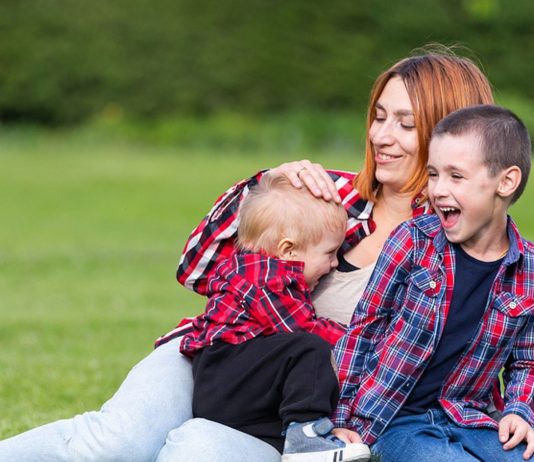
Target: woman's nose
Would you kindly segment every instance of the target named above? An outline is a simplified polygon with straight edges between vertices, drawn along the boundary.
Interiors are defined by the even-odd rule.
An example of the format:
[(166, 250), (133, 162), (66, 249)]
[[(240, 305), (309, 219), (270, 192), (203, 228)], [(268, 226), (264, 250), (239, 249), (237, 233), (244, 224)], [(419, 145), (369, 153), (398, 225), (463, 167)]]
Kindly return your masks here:
[(388, 121), (384, 121), (377, 127), (375, 133), (373, 133), (372, 140), (373, 144), (380, 145), (388, 145), (394, 143), (394, 138), (391, 125)]

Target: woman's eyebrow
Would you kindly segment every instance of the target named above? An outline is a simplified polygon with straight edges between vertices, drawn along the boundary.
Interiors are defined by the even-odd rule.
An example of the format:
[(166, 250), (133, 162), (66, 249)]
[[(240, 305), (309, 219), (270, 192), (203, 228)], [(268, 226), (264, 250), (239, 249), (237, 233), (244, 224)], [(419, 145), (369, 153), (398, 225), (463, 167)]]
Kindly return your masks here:
[[(406, 109), (398, 109), (392, 113), (396, 116), (414, 116), (414, 114), (412, 110)], [(377, 102), (375, 105), (375, 109), (387, 112), (383, 106), (379, 103)]]

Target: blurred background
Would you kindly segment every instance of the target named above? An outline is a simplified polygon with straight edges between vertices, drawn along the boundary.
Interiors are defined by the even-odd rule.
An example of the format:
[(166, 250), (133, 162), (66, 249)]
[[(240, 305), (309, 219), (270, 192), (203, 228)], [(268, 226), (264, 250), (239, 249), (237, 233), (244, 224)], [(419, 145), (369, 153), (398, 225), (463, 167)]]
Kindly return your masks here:
[(231, 112), (260, 115), (294, 111), (333, 111), (346, 110), (363, 112), (371, 83), (386, 66), (423, 44), (434, 41), (450, 44), (459, 43), (469, 47), (471, 57), (480, 62), (500, 95), (529, 102), (534, 98), (531, 74), (534, 60), (534, 17), (529, 0), (409, 0), (401, 2), (382, 0), (290, 0), (199, 0), (116, 0), (112, 1), (58, 0), (4, 0), (0, 6), (2, 39), (0, 45), (1, 76), (0, 113), (3, 123), (25, 122), (57, 127), (88, 122), (126, 120), (154, 124), (163, 119), (206, 116)]
[[(367, 97), (374, 79), (381, 71), (416, 48), (434, 42), (457, 46), (457, 52), (476, 60), (493, 83), (498, 102), (511, 108), (534, 130), (534, 11), (529, 0), (270, 0), (1, 0), (0, 5), (0, 311), (2, 322), (0, 326), (0, 438), (53, 419), (100, 406), (114, 391), (129, 369), (150, 351), (153, 339), (173, 327), (182, 316), (202, 312), (204, 301), (177, 285), (173, 275), (185, 239), (219, 194), (237, 180), (288, 160), (308, 158), (332, 168), (356, 170), (360, 167)], [(531, 187), (511, 212), (527, 236), (534, 239), (534, 225), (529, 208), (534, 192)]]

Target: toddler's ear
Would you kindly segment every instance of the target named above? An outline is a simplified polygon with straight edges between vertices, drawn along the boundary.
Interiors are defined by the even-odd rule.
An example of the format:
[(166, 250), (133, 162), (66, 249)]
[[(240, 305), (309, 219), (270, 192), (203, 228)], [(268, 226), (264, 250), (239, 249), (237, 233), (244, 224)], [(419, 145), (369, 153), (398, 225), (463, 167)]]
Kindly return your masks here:
[(513, 194), (520, 184), (522, 175), (520, 169), (516, 166), (511, 166), (506, 169), (500, 173), (501, 179), (497, 191), (498, 195), (503, 198), (510, 198)]
[(298, 256), (295, 243), (293, 239), (289, 238), (284, 238), (279, 241), (277, 248), (277, 258), (285, 260), (296, 260)]

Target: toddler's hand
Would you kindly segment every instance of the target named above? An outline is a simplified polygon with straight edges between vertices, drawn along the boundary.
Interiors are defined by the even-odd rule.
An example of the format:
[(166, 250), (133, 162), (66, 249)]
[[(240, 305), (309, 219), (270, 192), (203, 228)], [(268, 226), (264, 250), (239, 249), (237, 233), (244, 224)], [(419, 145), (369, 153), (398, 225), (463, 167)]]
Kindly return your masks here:
[(502, 444), (503, 442), (503, 449), (506, 450), (514, 448), (523, 441), (527, 443), (527, 447), (522, 457), (526, 460), (530, 459), (534, 452), (534, 430), (523, 418), (515, 414), (508, 414), (499, 421), (499, 439)]

